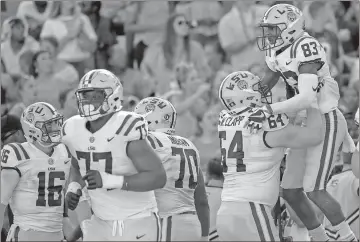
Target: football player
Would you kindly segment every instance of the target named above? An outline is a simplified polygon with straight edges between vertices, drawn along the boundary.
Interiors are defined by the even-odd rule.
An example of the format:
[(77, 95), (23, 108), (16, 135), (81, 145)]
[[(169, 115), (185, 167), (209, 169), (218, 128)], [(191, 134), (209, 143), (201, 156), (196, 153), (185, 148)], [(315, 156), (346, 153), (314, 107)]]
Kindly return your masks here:
[[(346, 221), (349, 225), (358, 240), (359, 238), (359, 180), (358, 175), (359, 169), (359, 158), (358, 160), (359, 145), (355, 148), (354, 142), (348, 143), (345, 141), (343, 145), (343, 168), (341, 173), (334, 175), (328, 183), (327, 187), (327, 191), (339, 202), (342, 209), (346, 217)], [(328, 219), (325, 219), (324, 225), (326, 229), (327, 235), (333, 240), (338, 240), (340, 236), (330, 223)], [(358, 111), (356, 115), (355, 121), (358, 125), (359, 115)], [(352, 156), (357, 156), (357, 159), (352, 159)]]
[(249, 129), (244, 127), (248, 117), (261, 106), (263, 102), (271, 101), (271, 92), (264, 96), (259, 92), (260, 78), (247, 71), (239, 71), (230, 74), (223, 81), (220, 87), (219, 94), (220, 101), (226, 109), (221, 112), (218, 127), (221, 149), (223, 170), (225, 179), (221, 198), (222, 202), (217, 217), (217, 229), (220, 239), (226, 241), (277, 241), (279, 238), (270, 212), (278, 200), (280, 183), (280, 167), (285, 151), (284, 147), (299, 148), (314, 146), (321, 142), (322, 125), (320, 115), (315, 109), (308, 109), (308, 115), (309, 123), (308, 127), (291, 126), (286, 115), (282, 114), (270, 115), (263, 123), (263, 130), (253, 135)]
[(155, 194), (162, 224), (162, 241), (187, 241), (208, 240), (209, 230), (209, 207), (206, 194), (203, 175), (200, 167), (200, 158), (198, 150), (189, 139), (175, 135), (175, 129), (177, 114), (175, 109), (171, 103), (167, 100), (155, 97), (150, 97), (141, 100), (135, 108), (135, 112), (144, 116), (148, 123), (150, 132), (147, 138), (149, 142), (157, 154), (161, 159), (167, 174), (167, 181), (165, 187), (161, 189), (155, 190)]
[(221, 203), (221, 194), (223, 186), (224, 178), (222, 171), (222, 165), (219, 159), (216, 158), (209, 161), (207, 165), (206, 180), (206, 190), (208, 198), (210, 210), (210, 226), (209, 241), (221, 241), (219, 238), (216, 227), (216, 223), (217, 213), (220, 207)]
[(157, 205), (153, 190), (164, 187), (166, 180), (166, 174), (159, 158), (147, 142), (148, 129), (147, 124), (143, 117), (135, 113), (122, 111), (123, 89), (119, 79), (111, 72), (101, 69), (95, 69), (85, 74), (81, 80), (75, 94), (78, 103), (79, 115), (72, 117), (65, 122), (62, 129), (63, 143), (67, 145), (73, 157), (69, 185), (66, 197), (70, 209), (74, 210), (79, 201), (85, 181), (91, 202), (93, 214), (90, 220), (85, 220), (82, 225), (83, 240), (105, 241), (109, 240), (123, 241), (146, 240), (154, 241), (158, 239), (160, 228), (157, 212)]
[(2, 227), (3, 221), (4, 209), (9, 202), (14, 216), (14, 222), (11, 227), (8, 234), (7, 241), (59, 241), (64, 238), (63, 231), (63, 224), (66, 213), (64, 203), (64, 194), (63, 189), (69, 174), (71, 162), (71, 157), (66, 147), (61, 143), (61, 129), (63, 122), (63, 116), (48, 103), (40, 102), (28, 106), (21, 116), (21, 124), (23, 132), (27, 142), (21, 143), (10, 143), (4, 146), (1, 152), (1, 184), (0, 227)]
[[(350, 240), (355, 238), (346, 222), (339, 203), (326, 191), (325, 187), (334, 163), (333, 161), (345, 137), (348, 136), (346, 120), (337, 107), (340, 95), (337, 82), (331, 77), (325, 50), (322, 45), (305, 31), (305, 23), (303, 13), (297, 8), (288, 4), (278, 4), (269, 8), (264, 15), (260, 27), (264, 32), (258, 39), (258, 45), (260, 50), (266, 51), (266, 61), (268, 68), (268, 72), (275, 72), (277, 77), (281, 76), (294, 95), (288, 95), (289, 99), (282, 102), (267, 104), (249, 116), (250, 125), (257, 130), (261, 128), (261, 124), (268, 116), (282, 113), (295, 112), (310, 108), (316, 108), (321, 114), (321, 118), (325, 128), (321, 136), (324, 140), (321, 144), (308, 148), (304, 158), (305, 162), (290, 162), (291, 166), (300, 166), (305, 165), (304, 173), (300, 172), (290, 173), (285, 170), (284, 181), (288, 180), (285, 176), (302, 176), (303, 183), (299, 188), (289, 184), (282, 183), (284, 190), (284, 197), (302, 221), (312, 235), (323, 241), (327, 239), (324, 229), (311, 207), (310, 202), (303, 191), (304, 190), (309, 198), (319, 207), (334, 226), (343, 240)], [(269, 78), (265, 78), (262, 83), (266, 86), (272, 87), (279, 78), (274, 78), (272, 82)], [(293, 169), (289, 166), (289, 170), (300, 170), (303, 168)]]

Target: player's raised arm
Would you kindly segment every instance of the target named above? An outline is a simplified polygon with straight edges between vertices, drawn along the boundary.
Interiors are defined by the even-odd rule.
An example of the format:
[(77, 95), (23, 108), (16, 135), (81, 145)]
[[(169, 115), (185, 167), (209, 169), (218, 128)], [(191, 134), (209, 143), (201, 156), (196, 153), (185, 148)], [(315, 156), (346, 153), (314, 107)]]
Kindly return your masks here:
[(15, 152), (19, 152), (13, 150), (12, 145), (16, 149), (15, 145), (10, 144), (5, 146), (1, 151), (1, 193), (0, 216), (0, 228), (4, 227), (3, 226), (5, 210), (19, 181), (21, 176), (21, 172), (18, 167), (19, 160), (19, 156), (15, 156)]
[(289, 124), (283, 129), (272, 132), (268, 132), (264, 134), (264, 140), (269, 147), (277, 147), (300, 148), (304, 148), (314, 146), (320, 143), (323, 139), (323, 134), (322, 119), (319, 111), (311, 108), (307, 110), (307, 120), (308, 126), (306, 127), (292, 126), (294, 125)]
[(149, 191), (161, 188), (165, 186), (167, 178), (165, 170), (159, 157), (155, 153), (146, 140), (137, 140), (129, 142), (127, 149), (127, 153), (129, 157), (133, 162), (134, 165), (138, 172), (138, 173), (133, 175), (124, 177), (124, 184), (123, 189), (132, 191), (141, 192)]
[(208, 238), (209, 234), (210, 224), (210, 211), (206, 192), (204, 179), (203, 174), (200, 168), (199, 169), (198, 182), (194, 195), (195, 206), (199, 220), (201, 224), (202, 237), (204, 238)]

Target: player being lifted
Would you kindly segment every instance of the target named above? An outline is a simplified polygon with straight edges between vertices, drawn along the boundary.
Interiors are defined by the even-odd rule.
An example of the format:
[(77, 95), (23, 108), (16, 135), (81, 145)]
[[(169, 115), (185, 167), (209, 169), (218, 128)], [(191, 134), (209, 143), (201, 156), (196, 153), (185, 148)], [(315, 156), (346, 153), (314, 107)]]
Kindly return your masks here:
[(10, 143), (4, 146), (1, 152), (1, 186), (0, 227), (2, 227), (5, 206), (9, 203), (14, 215), (14, 222), (8, 234), (7, 241), (60, 241), (64, 238), (63, 231), (63, 222), (68, 222), (65, 218), (66, 214), (64, 203), (64, 194), (63, 189), (69, 174), (71, 162), (71, 155), (63, 144), (60, 144), (61, 140), (61, 129), (63, 122), (63, 116), (56, 111), (51, 105), (43, 102), (38, 102), (27, 107), (24, 111), (21, 117), (21, 124), (23, 132), (27, 142), (21, 143)]
[(167, 182), (164, 188), (155, 190), (155, 194), (162, 223), (162, 241), (196, 241), (200, 239), (208, 241), (209, 229), (209, 207), (206, 194), (203, 175), (199, 167), (200, 163), (200, 158), (198, 150), (191, 141), (183, 137), (175, 135), (175, 129), (177, 114), (175, 109), (171, 103), (164, 99), (153, 97), (142, 99), (135, 108), (135, 112), (144, 116), (148, 123), (150, 132), (147, 138), (149, 142), (162, 161), (167, 174)]
[[(324, 230), (303, 190), (304, 189), (308, 196), (323, 212), (340, 235), (341, 239), (349, 241), (355, 238), (348, 225), (337, 201), (324, 189), (333, 165), (333, 161), (340, 146), (347, 134), (347, 125), (344, 117), (338, 109), (339, 89), (336, 81), (331, 77), (324, 49), (318, 41), (305, 32), (305, 24), (302, 12), (294, 6), (287, 4), (278, 4), (269, 8), (265, 14), (260, 25), (263, 33), (258, 39), (259, 49), (266, 51), (266, 62), (269, 70), (277, 73), (271, 82), (266, 74), (262, 85), (272, 87), (281, 76), (287, 84), (293, 91), (295, 95), (285, 101), (266, 105), (249, 116), (250, 126), (257, 130), (261, 128), (261, 124), (269, 115), (283, 113), (296, 112), (310, 108), (316, 108), (321, 114), (324, 130), (322, 134), (323, 142), (307, 149), (304, 164), (305, 168), (301, 169), (302, 163), (288, 162), (287, 166), (299, 166), (299, 168), (290, 170), (304, 170), (305, 173), (299, 172), (290, 175), (285, 171), (283, 180), (288, 180), (285, 176), (292, 176), (292, 179), (299, 180), (296, 176), (302, 176), (303, 184), (298, 187), (283, 183), (284, 197), (302, 221), (312, 235), (322, 241), (327, 239)], [(311, 125), (309, 119), (306, 124)]]
[(263, 121), (263, 130), (256, 134), (251, 134), (249, 129), (243, 127), (248, 117), (253, 114), (253, 110), (263, 105), (262, 103), (271, 99), (271, 93), (263, 97), (259, 91), (260, 79), (251, 73), (244, 71), (239, 71), (228, 75), (221, 84), (219, 92), (219, 97), (226, 110), (221, 111), (218, 128), (221, 148), (223, 170), (225, 179), (222, 194), (222, 200), (217, 219), (217, 228), (220, 239), (226, 241), (278, 241), (279, 239), (271, 213), (279, 195), (280, 180), (280, 165), (284, 155), (285, 147), (301, 148), (319, 144), (321, 140), (322, 125), (320, 115), (315, 109), (308, 109), (309, 126), (304, 128), (291, 125), (285, 114), (272, 115)]
[(162, 188), (166, 182), (166, 174), (159, 158), (147, 142), (146, 138), (148, 134), (147, 124), (143, 117), (135, 113), (122, 111), (121, 102), (123, 98), (123, 89), (119, 79), (111, 72), (101, 69), (97, 69), (86, 73), (80, 81), (79, 87), (76, 92), (76, 96), (80, 115), (68, 119), (63, 126), (63, 141), (67, 146), (74, 157), (70, 177), (70, 182), (66, 198), (72, 210), (76, 208), (81, 194), (81, 176), (85, 180), (91, 201), (93, 215), (90, 220), (85, 220), (82, 225), (83, 240), (104, 241), (108, 240), (125, 241), (143, 240), (157, 241), (160, 233), (160, 225), (157, 214), (157, 206), (153, 189)]

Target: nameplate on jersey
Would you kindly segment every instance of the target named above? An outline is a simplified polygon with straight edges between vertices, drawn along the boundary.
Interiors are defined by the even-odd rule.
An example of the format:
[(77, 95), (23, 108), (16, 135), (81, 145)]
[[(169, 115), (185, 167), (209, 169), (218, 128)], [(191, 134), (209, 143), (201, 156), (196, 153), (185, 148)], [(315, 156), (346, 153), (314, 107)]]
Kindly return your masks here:
[(288, 125), (289, 123), (289, 119), (287, 115), (285, 114), (279, 114), (275, 115), (271, 115), (263, 124), (263, 130), (266, 131), (274, 131), (282, 129)]

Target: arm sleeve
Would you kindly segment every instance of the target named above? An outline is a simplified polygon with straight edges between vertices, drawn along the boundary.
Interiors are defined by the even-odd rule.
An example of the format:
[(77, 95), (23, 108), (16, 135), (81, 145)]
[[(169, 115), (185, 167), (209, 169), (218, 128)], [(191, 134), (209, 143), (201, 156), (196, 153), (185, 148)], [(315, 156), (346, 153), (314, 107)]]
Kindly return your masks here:
[(19, 168), (20, 163), (22, 160), (22, 154), (23, 154), (19, 147), (14, 144), (7, 144), (9, 145), (5, 145), (1, 151), (1, 169), (12, 169), (18, 172), (19, 176), (21, 177), (22, 174)]

